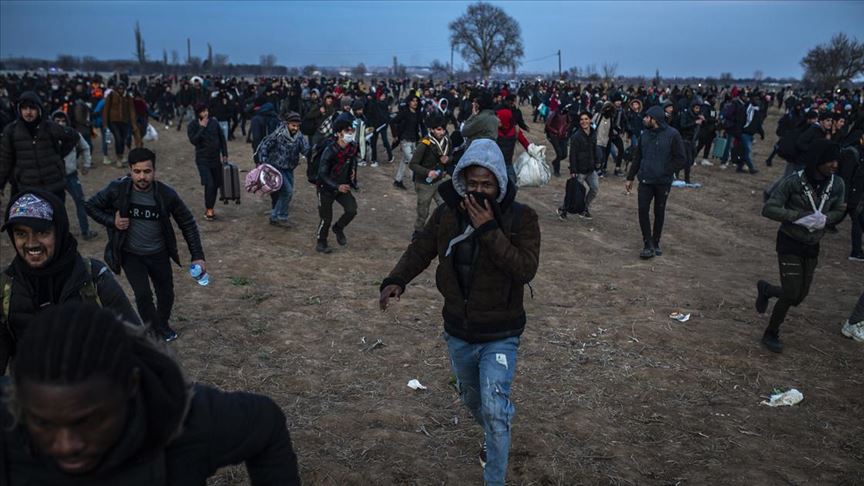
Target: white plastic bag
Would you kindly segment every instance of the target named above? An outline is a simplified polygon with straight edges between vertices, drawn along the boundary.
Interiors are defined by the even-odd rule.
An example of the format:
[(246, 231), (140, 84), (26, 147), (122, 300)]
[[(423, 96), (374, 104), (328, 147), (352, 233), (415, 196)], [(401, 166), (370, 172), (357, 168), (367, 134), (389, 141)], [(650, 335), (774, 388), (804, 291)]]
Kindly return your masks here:
[(513, 165), (517, 176), (517, 187), (536, 186), (542, 186), (548, 183), (551, 177), (551, 171), (545, 160), (546, 146), (530, 146), (528, 151), (521, 154)]
[(802, 393), (796, 389), (794, 388), (781, 393), (775, 393), (771, 395), (768, 401), (763, 401), (760, 403), (771, 407), (786, 406), (792, 406), (802, 401), (804, 397)]
[(143, 138), (144, 141), (157, 141), (158, 139), (158, 131), (154, 128), (152, 124), (148, 124), (145, 135)]
[(820, 211), (817, 211), (801, 218), (795, 221), (794, 223), (805, 227), (811, 232), (824, 228), (827, 221), (827, 217)]
[(112, 132), (111, 133), (110, 129), (107, 129), (106, 128), (104, 138), (105, 136), (105, 141), (107, 145), (110, 145), (114, 143), (114, 138)]

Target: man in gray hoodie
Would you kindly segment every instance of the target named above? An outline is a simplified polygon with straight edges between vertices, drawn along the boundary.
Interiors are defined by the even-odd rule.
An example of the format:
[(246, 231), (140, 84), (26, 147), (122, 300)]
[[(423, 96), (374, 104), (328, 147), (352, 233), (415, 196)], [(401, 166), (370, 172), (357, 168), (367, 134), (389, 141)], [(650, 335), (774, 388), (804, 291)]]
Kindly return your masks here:
[[(639, 177), (638, 198), (638, 207), (639, 221), (644, 245), (639, 257), (645, 259), (663, 255), (659, 244), (665, 218), (666, 203), (670, 192), (674, 172), (684, 166), (686, 159), (682, 138), (678, 131), (668, 125), (663, 108), (656, 105), (647, 111), (642, 120), (646, 130), (641, 134), (637, 152), (627, 174), (626, 191), (631, 192), (634, 178)], [(649, 213), (652, 200), (654, 204), (654, 222), (652, 231)]]

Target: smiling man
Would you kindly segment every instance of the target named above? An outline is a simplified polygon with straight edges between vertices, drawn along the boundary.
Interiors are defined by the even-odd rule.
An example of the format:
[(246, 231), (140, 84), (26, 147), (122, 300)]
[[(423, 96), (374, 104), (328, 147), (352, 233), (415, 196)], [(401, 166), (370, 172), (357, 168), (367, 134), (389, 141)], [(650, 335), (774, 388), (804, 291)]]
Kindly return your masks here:
[(4, 371), (8, 360), (16, 355), (16, 343), (26, 332), (29, 323), (38, 312), (45, 308), (69, 301), (86, 301), (96, 303), (114, 311), (130, 322), (141, 323), (122, 289), (102, 262), (81, 257), (77, 250), (77, 242), (69, 231), (69, 225), (65, 210), (57, 198), (47, 192), (34, 190), (19, 194), (11, 200), (5, 216), (5, 223), (0, 230), (8, 233), (16, 252), (14, 259), (0, 276), (0, 362), (0, 375)]
[(56, 486), (176, 486), (201, 485), (221, 467), (245, 462), (252, 486), (299, 486), (297, 464), (283, 412), (267, 397), (240, 392), (227, 393), (211, 387), (187, 382), (177, 362), (139, 328), (123, 323), (110, 313), (91, 305), (70, 304), (47, 311), (33, 321), (31, 329), (21, 342), (21, 357), (13, 363), (10, 379), (0, 379), (0, 484)]

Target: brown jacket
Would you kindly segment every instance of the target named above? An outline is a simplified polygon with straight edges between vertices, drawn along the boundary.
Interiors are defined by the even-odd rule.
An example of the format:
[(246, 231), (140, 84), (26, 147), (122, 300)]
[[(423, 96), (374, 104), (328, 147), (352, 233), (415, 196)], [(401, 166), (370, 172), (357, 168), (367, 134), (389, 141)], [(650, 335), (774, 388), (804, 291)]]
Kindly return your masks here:
[(437, 257), (436, 285), (444, 298), (443, 314), (446, 332), (469, 342), (484, 342), (522, 335), (526, 319), (523, 303), (524, 287), (535, 275), (539, 264), (540, 232), (537, 213), (528, 206), (515, 202), (516, 187), (511, 183), (504, 200), (496, 206), (496, 219), (477, 229), (472, 237), (477, 239), (479, 251), (475, 253), (470, 279), (470, 287), (463, 292), (455, 266), (454, 252), (445, 257), (450, 240), (463, 232), (468, 216), (458, 207), (461, 200), (450, 180), (439, 186), (439, 192), (446, 203), (438, 207), (423, 229), (412, 242), (388, 277), (383, 281), (381, 288), (391, 284), (399, 285), (403, 290), (408, 283), (428, 267), (433, 258)]
[(141, 136), (136, 120), (136, 114), (132, 97), (127, 95), (121, 96), (117, 91), (112, 91), (106, 99), (103, 111), (104, 126), (110, 128), (110, 123), (120, 122), (130, 124), (137, 144)]

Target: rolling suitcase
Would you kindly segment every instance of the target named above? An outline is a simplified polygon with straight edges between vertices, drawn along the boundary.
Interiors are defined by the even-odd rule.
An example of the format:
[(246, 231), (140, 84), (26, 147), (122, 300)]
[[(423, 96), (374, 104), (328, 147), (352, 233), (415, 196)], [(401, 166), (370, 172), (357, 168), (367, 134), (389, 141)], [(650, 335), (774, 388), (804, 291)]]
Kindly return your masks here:
[(234, 164), (229, 162), (224, 164), (223, 165), (221, 195), (220, 199), (224, 204), (228, 204), (232, 200), (239, 205), (242, 186), (240, 183), (238, 167)]
[(721, 159), (725, 152), (728, 141), (725, 137), (714, 137), (712, 155), (714, 158)]

